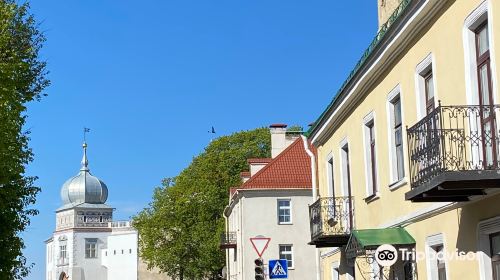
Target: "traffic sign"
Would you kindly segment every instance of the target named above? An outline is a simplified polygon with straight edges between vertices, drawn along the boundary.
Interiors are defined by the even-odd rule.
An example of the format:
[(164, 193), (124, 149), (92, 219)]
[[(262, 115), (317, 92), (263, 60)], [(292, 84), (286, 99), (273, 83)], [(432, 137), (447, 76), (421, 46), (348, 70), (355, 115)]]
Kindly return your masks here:
[(269, 273), (270, 279), (287, 279), (288, 277), (288, 271), (287, 260), (285, 259), (281, 259), (277, 260), (270, 260), (269, 263)]
[(250, 240), (252, 244), (254, 249), (260, 258), (262, 255), (267, 248), (271, 238), (267, 238), (263, 236), (255, 236), (257, 237), (250, 238)]

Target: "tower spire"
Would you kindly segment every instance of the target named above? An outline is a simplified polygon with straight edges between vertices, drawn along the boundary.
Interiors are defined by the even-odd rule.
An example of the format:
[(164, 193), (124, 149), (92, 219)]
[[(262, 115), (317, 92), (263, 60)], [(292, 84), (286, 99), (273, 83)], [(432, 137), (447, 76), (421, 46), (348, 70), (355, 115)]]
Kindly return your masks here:
[(81, 170), (84, 171), (88, 171), (88, 165), (87, 152), (86, 154), (87, 148), (87, 143), (85, 142), (84, 141), (82, 146), (83, 148), (83, 157), (81, 163)]
[(84, 171), (88, 171), (88, 161), (86, 151), (87, 151), (86, 134), (86, 133), (90, 132), (90, 129), (85, 127), (83, 129), (83, 146), (82, 144), (83, 150), (83, 157), (81, 163), (81, 170)]

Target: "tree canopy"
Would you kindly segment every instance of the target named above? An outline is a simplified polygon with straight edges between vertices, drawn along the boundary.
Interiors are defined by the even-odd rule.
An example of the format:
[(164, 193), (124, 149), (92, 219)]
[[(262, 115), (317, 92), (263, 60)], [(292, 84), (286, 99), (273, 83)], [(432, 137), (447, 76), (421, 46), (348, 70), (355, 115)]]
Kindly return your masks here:
[(209, 144), (202, 153), (193, 159), (190, 165), (181, 172), (177, 177), (164, 179), (161, 187), (155, 189), (152, 202), (134, 218), (134, 226), (138, 229), (140, 237), (139, 243), (141, 256), (151, 268), (156, 267), (170, 276), (174, 279), (216, 279), (224, 264), (224, 252), (219, 249), (220, 236), (224, 231), (224, 222), (223, 211), (228, 202), (228, 194), (229, 188), (241, 184), (240, 172), (248, 169), (247, 158), (270, 157), (270, 135), (267, 128), (261, 128), (250, 131), (240, 132), (218, 138)]
[(26, 121), (26, 104), (31, 101), (40, 99), (43, 95), (42, 90), (48, 86), (49, 82), (46, 78), (46, 62), (39, 60), (39, 51), (45, 39), (42, 33), (38, 29), (35, 19), (29, 12), (28, 4), (20, 4), (12, 0), (1, 0), (0, 5), (0, 247), (3, 251), (0, 255), (0, 279), (21, 279), (28, 275), (30, 266), (22, 254), (22, 250), (25, 246), (23, 240), (19, 235), (29, 224), (31, 215), (36, 215), (37, 211), (28, 207), (35, 202), (36, 194), (41, 190), (33, 185), (35, 177), (26, 176), (25, 171), (26, 165), (33, 160), (33, 154), (28, 145), (29, 137), (29, 132), (23, 131), (23, 127)]

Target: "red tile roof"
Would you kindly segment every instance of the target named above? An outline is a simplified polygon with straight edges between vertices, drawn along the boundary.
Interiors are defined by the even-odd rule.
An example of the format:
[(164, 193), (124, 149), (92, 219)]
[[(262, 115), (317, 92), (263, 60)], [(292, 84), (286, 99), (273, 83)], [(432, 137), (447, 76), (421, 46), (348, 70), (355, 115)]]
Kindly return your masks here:
[[(311, 173), (311, 160), (304, 149), (303, 141), (302, 138), (298, 138), (276, 157), (273, 159), (264, 167), (255, 174), (247, 181), (241, 185), (238, 189), (286, 189), (291, 188), (310, 189), (312, 184)], [(316, 153), (315, 148), (309, 143), (310, 150)]]
[(252, 174), (248, 171), (242, 171), (244, 172), (240, 172), (240, 177), (243, 178), (249, 178), (251, 175)]

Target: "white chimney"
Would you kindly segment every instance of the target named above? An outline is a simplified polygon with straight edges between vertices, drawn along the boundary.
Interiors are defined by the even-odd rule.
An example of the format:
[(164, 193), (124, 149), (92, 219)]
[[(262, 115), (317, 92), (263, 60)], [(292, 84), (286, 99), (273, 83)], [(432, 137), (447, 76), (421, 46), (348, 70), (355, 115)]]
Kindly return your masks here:
[(292, 143), (300, 136), (296, 134), (287, 135), (287, 124), (270, 124), (271, 144), (271, 157), (274, 158), (277, 156)]

